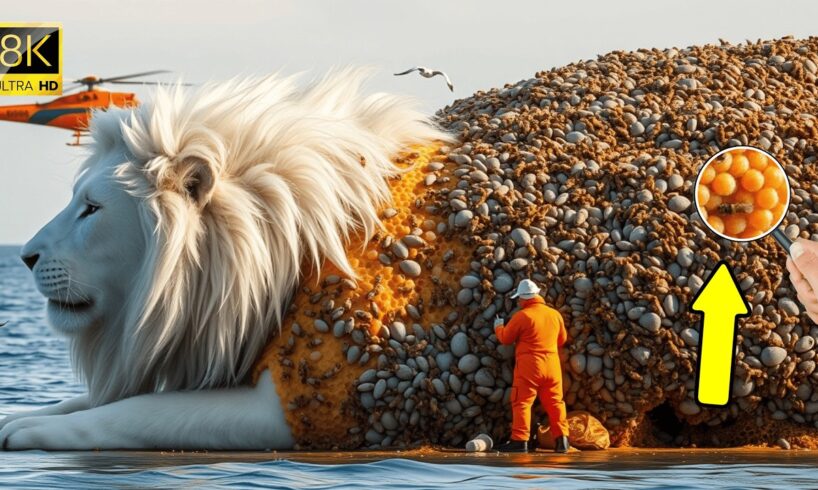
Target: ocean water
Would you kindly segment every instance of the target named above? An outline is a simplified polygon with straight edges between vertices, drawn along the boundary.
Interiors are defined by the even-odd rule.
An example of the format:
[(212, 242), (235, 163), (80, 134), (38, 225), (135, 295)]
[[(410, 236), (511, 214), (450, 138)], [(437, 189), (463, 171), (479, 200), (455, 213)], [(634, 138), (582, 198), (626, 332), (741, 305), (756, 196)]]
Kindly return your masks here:
[[(543, 453), (524, 455), (468, 454), (443, 451), (360, 453), (296, 453), (65, 452), (51, 453), (42, 451), (0, 452), (0, 488), (293, 488), (298, 489), (359, 488), (363, 489), (562, 488), (814, 488), (818, 487), (818, 452), (766, 450), (620, 450), (588, 451), (566, 455)], [(19, 247), (0, 247), (0, 323), (9, 322), (0, 329), (0, 417), (20, 411), (38, 408), (82, 393), (83, 387), (75, 381), (64, 340), (49, 330), (44, 317), (45, 302), (35, 288), (30, 274), (18, 257)]]

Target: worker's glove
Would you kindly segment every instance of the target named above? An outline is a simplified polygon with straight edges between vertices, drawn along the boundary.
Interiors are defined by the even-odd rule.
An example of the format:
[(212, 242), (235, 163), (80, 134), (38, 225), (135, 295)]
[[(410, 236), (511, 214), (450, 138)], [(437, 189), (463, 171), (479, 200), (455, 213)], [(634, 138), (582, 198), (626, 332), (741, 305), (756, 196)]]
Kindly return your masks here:
[(499, 316), (495, 316), (494, 325), (495, 328), (504, 324), (504, 320), (500, 317)]

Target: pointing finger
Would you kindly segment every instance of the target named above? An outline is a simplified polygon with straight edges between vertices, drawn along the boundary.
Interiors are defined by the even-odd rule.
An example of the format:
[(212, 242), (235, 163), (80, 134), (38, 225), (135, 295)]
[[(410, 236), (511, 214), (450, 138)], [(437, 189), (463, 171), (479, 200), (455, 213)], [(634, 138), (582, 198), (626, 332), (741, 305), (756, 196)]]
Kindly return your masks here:
[(791, 257), (788, 256), (786, 263), (786, 267), (791, 276), (791, 280), (794, 282), (797, 280), (802, 280), (803, 276), (801, 272)]
[(792, 246), (790, 250), (792, 259), (801, 273), (813, 289), (818, 289), (818, 243), (802, 239), (798, 239)]

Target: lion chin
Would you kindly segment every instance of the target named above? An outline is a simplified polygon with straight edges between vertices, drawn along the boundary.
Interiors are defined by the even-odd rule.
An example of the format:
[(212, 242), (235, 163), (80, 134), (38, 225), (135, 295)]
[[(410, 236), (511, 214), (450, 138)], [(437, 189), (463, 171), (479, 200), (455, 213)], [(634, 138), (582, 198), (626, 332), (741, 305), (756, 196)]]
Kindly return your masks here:
[(293, 440), (270, 373), (251, 385), (252, 370), (264, 348), (278, 332), (289, 300), (306, 271), (316, 272), (325, 260), (351, 279), (356, 277), (345, 250), (352, 236), (371, 236), (381, 225), (377, 210), (391, 200), (387, 179), (404, 171), (392, 163), (394, 156), (412, 146), (450, 138), (415, 109), (412, 99), (381, 94), (363, 95), (359, 87), (366, 77), (365, 70), (344, 68), (300, 88), (293, 77), (273, 76), (206, 85), (193, 94), (180, 86), (157, 90), (153, 100), (133, 109), (112, 109), (94, 114), (91, 125), (92, 151), (78, 172), (70, 203), (23, 248), (23, 256), (48, 304), (48, 318), (54, 329), (68, 336), (75, 370), (88, 386), (88, 395), (2, 421), (0, 439), (6, 449), (176, 448), (181, 449), (264, 449), (292, 447)]
[(47, 315), (49, 323), (56, 330), (64, 334), (69, 335), (87, 328), (94, 324), (95, 315), (94, 302), (92, 299), (75, 301), (69, 300), (68, 301), (57, 298), (49, 298), (47, 302)]

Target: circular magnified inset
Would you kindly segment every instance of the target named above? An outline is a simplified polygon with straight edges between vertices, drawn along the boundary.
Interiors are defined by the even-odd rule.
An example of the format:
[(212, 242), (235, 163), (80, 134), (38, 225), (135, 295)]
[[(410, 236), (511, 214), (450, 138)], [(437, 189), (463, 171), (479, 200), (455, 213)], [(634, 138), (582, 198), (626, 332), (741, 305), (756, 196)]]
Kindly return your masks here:
[(694, 201), (699, 214), (709, 229), (721, 237), (736, 241), (749, 241), (761, 238), (773, 231), (784, 219), (790, 200), (790, 186), (782, 165), (770, 154), (757, 148), (746, 146), (739, 146), (722, 150), (710, 158), (701, 169), (696, 180)]

